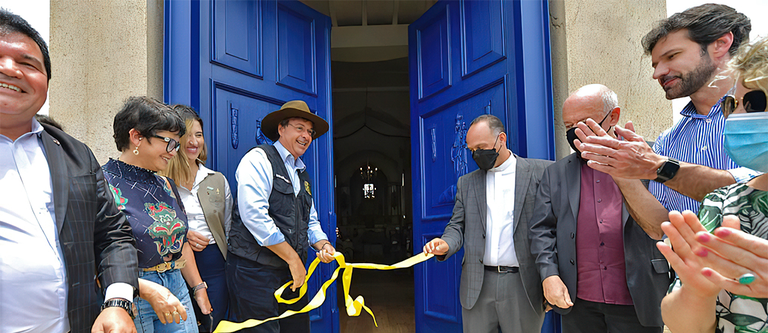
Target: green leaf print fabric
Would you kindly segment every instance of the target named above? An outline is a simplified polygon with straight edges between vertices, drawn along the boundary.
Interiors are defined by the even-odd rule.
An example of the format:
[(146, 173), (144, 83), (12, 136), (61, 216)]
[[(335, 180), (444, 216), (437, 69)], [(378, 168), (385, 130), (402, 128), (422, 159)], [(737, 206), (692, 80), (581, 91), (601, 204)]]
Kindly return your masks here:
[[(703, 225), (710, 233), (722, 224), (723, 216), (734, 215), (739, 218), (742, 231), (768, 240), (768, 192), (755, 189), (742, 183), (728, 186), (716, 190), (705, 197), (699, 212), (699, 219)], [(728, 333), (768, 332), (768, 299), (759, 299), (738, 295), (722, 290), (718, 296), (716, 311), (718, 320), (717, 327), (717, 332)]]

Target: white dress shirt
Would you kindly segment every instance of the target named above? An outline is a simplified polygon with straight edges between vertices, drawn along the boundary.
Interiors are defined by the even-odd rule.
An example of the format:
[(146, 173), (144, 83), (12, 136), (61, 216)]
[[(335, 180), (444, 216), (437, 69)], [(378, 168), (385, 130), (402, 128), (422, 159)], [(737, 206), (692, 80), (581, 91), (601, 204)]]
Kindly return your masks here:
[(484, 265), (493, 266), (510, 266), (515, 267), (519, 265), (514, 246), (513, 236), (514, 230), (514, 203), (516, 159), (513, 153), (506, 161), (499, 166), (491, 169), (486, 174), (486, 196), (487, 208), (486, 243), (483, 261)]
[[(193, 230), (198, 232), (209, 239), (209, 244), (215, 244), (216, 242), (205, 219), (205, 216), (197, 195), (200, 183), (213, 171), (201, 164), (198, 164), (199, 168), (195, 176), (194, 183), (191, 190), (182, 187), (178, 187), (186, 212), (188, 219), (188, 226), (189, 230)], [(229, 183), (225, 180), (225, 207), (224, 220), (225, 233), (228, 235), (231, 224), (232, 204), (233, 203)]]
[[(259, 147), (248, 152), (241, 160), (235, 174), (238, 186), (238, 207), (243, 223), (261, 246), (269, 246), (278, 244), (285, 241), (284, 235), (280, 231), (268, 213), (269, 203), (268, 201), (273, 187), (273, 169), (265, 151)], [(274, 145), (282, 159), (287, 170), (296, 196), (300, 192), (301, 186), (298, 171), (303, 170), (307, 167), (301, 159), (295, 159), (291, 153), (278, 141)], [(327, 235), (323, 232), (317, 217), (317, 213), (313, 202), (311, 206), (308, 227), (308, 237), (310, 245), (322, 240), (327, 240)]]
[(4, 135), (0, 136), (0, 205), (0, 332), (66, 332), (70, 329), (67, 314), (67, 287), (63, 256), (58, 240), (50, 172), (40, 137), (43, 127), (33, 119), (32, 131), (24, 134), (14, 141)]
[[(31, 130), (13, 141), (4, 135), (0, 135), (0, 199), (0, 333), (13, 332), (69, 332), (69, 327), (67, 302), (68, 290), (63, 255), (58, 238), (49, 165), (40, 138), (43, 128), (34, 118)], [(113, 283), (107, 289), (106, 299), (117, 297), (132, 300), (133, 287), (126, 283)]]

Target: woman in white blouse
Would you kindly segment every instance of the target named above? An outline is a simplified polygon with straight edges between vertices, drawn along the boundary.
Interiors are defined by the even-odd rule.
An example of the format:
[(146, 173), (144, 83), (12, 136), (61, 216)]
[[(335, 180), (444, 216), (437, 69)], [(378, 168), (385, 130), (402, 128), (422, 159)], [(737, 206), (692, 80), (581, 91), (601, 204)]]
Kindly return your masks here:
[[(194, 293), (206, 287), (213, 310), (210, 317), (199, 315), (201, 332), (215, 328), (222, 319), (226, 319), (228, 307), (228, 293), (226, 284), (225, 265), (227, 250), (227, 237), (230, 226), (233, 201), (227, 179), (220, 173), (206, 168), (204, 164), (207, 158), (207, 151), (202, 128), (203, 121), (191, 107), (184, 105), (172, 105), (185, 121), (187, 129), (186, 134), (180, 139), (181, 145), (180, 151), (171, 161), (166, 171), (168, 177), (172, 178), (179, 185), (179, 189), (189, 222), (188, 242), (194, 252), (200, 274), (204, 281), (204, 285), (195, 287)], [(209, 324), (206, 319), (213, 320)]]

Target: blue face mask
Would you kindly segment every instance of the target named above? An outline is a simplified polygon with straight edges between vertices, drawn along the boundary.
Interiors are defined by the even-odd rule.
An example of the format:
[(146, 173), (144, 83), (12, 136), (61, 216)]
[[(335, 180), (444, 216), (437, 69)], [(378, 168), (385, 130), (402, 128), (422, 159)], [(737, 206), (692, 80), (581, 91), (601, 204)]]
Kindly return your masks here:
[(741, 166), (755, 170), (764, 172), (768, 172), (768, 112), (757, 112), (753, 113), (732, 114), (726, 119), (724, 133), (724, 145), (727, 153), (735, 163)]

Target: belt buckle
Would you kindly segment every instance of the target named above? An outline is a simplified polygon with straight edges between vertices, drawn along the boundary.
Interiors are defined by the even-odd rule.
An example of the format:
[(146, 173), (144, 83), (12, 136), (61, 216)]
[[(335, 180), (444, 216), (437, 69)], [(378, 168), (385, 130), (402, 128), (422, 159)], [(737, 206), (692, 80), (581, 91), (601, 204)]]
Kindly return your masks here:
[(169, 262), (164, 262), (157, 266), (157, 269), (156, 269), (158, 273), (163, 273), (171, 269), (171, 263)]
[(497, 267), (497, 271), (498, 273), (502, 273), (507, 272), (502, 270), (502, 268), (501, 270), (502, 266), (495, 266)]

